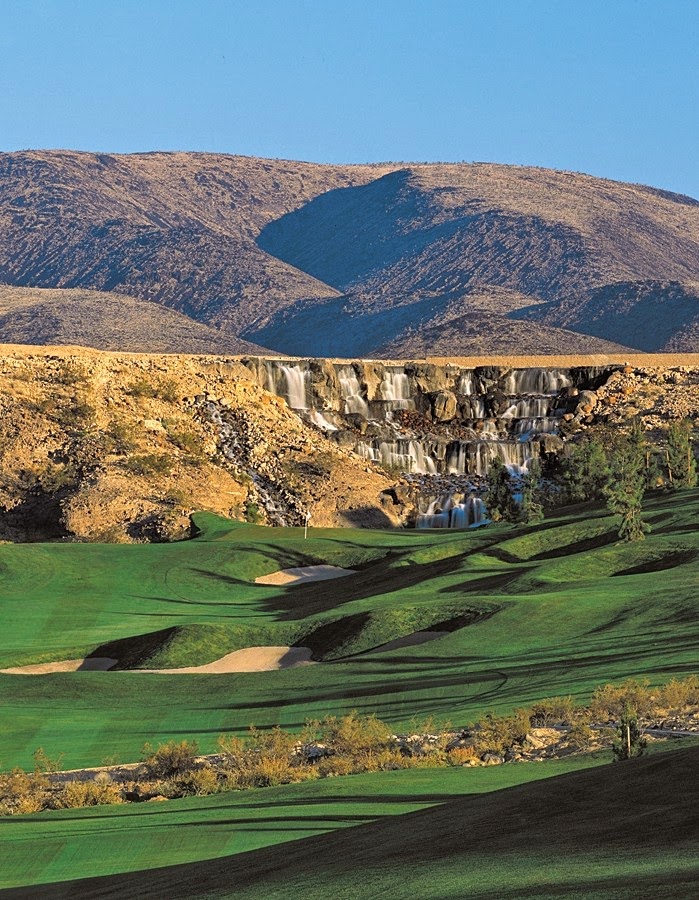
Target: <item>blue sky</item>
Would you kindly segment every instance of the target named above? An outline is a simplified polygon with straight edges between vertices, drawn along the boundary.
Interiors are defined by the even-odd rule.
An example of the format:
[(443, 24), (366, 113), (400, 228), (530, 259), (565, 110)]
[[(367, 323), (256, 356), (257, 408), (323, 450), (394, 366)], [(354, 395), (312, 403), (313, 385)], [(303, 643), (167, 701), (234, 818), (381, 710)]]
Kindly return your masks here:
[(699, 0), (303, 0), (0, 0), (0, 149), (57, 148), (126, 152), (160, 149), (204, 150), (330, 162), (473, 160), (549, 166), (644, 183), (699, 196)]

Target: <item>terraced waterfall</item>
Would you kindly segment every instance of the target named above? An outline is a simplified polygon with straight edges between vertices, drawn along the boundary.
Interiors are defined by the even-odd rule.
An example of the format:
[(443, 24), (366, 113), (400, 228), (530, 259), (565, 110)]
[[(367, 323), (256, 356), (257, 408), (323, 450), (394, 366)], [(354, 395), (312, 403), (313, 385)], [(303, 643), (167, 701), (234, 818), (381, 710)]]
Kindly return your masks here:
[(384, 364), (372, 361), (331, 362), (323, 359), (300, 360), (249, 358), (243, 361), (262, 386), (282, 398), (304, 419), (356, 454), (407, 480), (417, 491), (417, 527), (463, 527), (480, 524), (486, 515), (481, 495), (490, 464), (498, 458), (514, 476), (525, 474), (532, 459), (556, 452), (563, 446), (559, 434), (562, 423), (577, 416), (587, 393), (604, 383), (616, 366), (514, 369), (503, 366), (484, 366), (466, 370), (456, 365), (437, 366), (425, 363)]

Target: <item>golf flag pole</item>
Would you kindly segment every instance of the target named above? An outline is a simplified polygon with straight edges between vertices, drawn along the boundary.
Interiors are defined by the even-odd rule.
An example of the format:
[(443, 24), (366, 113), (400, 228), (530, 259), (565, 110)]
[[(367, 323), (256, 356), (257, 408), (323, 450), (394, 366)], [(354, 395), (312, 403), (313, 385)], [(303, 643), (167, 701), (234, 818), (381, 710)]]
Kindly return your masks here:
[(308, 527), (308, 525), (311, 515), (310, 511), (307, 511), (305, 515), (304, 539), (307, 539)]

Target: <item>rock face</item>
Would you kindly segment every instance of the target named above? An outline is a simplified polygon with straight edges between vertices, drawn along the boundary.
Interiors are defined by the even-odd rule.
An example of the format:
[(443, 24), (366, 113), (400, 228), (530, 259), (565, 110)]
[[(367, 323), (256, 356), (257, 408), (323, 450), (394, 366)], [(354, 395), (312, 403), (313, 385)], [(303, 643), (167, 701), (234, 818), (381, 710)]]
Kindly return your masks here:
[(230, 358), (126, 355), (69, 349), (0, 348), (0, 411), (4, 427), (0, 442), (0, 538), (15, 540), (71, 539), (118, 541), (167, 540), (188, 535), (190, 512), (205, 509), (231, 517), (271, 523), (302, 524), (309, 510), (314, 525), (398, 525), (404, 510), (400, 499), (388, 503), (383, 494), (396, 480), (327, 438), (288, 409), (287, 404), (258, 387), (245, 367)]
[(483, 510), (479, 492), (491, 461), (498, 457), (514, 472), (523, 471), (532, 457), (558, 453), (570, 435), (585, 428), (624, 426), (639, 414), (647, 430), (661, 436), (669, 420), (688, 417), (699, 422), (699, 363), (658, 367), (599, 360), (593, 365), (475, 365), (455, 362), (397, 362), (278, 359), (255, 357), (126, 355), (68, 348), (0, 347), (0, 540), (74, 539), (116, 541), (168, 540), (189, 534), (191, 511), (210, 510), (229, 517), (270, 524), (302, 525), (310, 511), (312, 525), (396, 526), (420, 523), (433, 527), (462, 527), (482, 521)]

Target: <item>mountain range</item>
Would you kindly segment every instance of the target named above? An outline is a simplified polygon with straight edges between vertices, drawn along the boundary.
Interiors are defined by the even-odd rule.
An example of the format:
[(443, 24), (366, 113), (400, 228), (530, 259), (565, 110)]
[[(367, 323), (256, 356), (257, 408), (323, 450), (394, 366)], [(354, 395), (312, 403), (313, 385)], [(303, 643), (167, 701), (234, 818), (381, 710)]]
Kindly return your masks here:
[(683, 195), (561, 171), (480, 163), (434, 164), (327, 165), (202, 153), (97, 154), (68, 151), (26, 151), (0, 155), (0, 339), (8, 343), (79, 343), (100, 348), (142, 351), (245, 354), (264, 351), (307, 356), (391, 358), (482, 354), (619, 353), (625, 350), (699, 352), (699, 202)]

